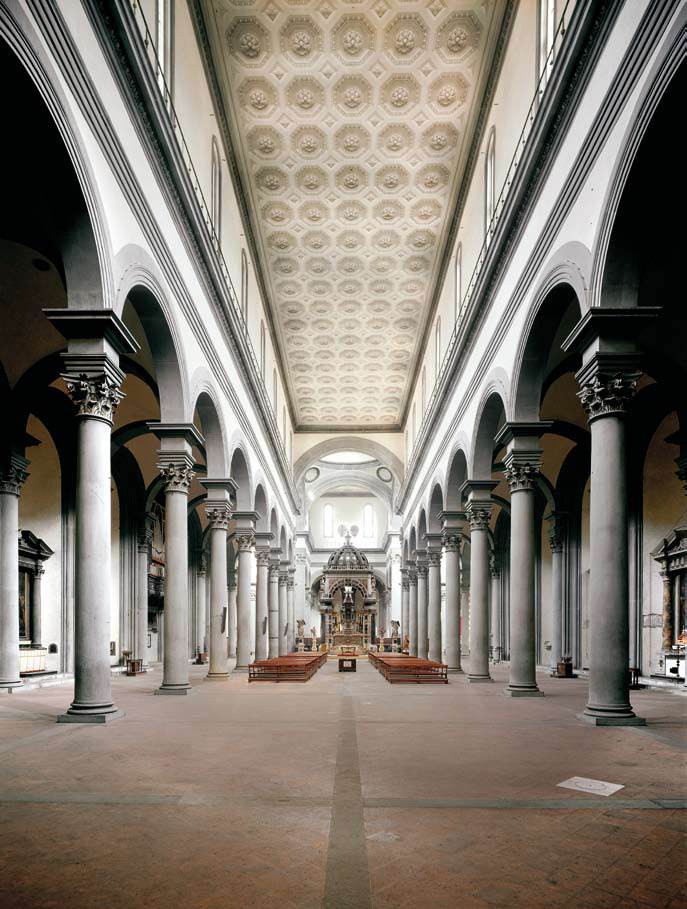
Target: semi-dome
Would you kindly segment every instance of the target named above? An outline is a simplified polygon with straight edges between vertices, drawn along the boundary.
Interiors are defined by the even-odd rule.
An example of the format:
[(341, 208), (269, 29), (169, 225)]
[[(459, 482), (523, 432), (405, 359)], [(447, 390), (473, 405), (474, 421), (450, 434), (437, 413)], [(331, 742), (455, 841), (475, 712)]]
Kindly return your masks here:
[(331, 555), (327, 564), (327, 569), (350, 569), (369, 570), (369, 563), (367, 557), (350, 543), (350, 536), (347, 535), (345, 544)]

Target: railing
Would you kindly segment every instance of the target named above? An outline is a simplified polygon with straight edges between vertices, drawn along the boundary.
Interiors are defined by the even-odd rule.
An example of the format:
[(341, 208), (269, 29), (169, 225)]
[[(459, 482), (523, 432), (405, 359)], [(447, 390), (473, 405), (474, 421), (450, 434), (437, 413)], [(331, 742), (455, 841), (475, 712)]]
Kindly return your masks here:
[(139, 30), (145, 50), (166, 108), (171, 126), (207, 232), (207, 237), (216, 254), (224, 281), (227, 299), (236, 319), (242, 327), (246, 350), (251, 361), (256, 379), (257, 390), (264, 406), (271, 419), (274, 438), (286, 465), (292, 470), (286, 448), (286, 440), (282, 439), (278, 424), (278, 419), (266, 386), (262, 372), (249, 335), (247, 321), (237, 296), (223, 252), (220, 240), (184, 135), (173, 104), (165, 73), (143, 11), (140, 0), (129, 0), (136, 24)]
[(430, 422), (436, 400), (442, 387), (444, 377), (454, 357), (462, 327), (463, 319), (471, 301), (482, 272), (489, 248), (505, 206), (515, 176), (534, 124), (536, 116), (566, 33), (565, 23), (568, 10), (577, 0), (567, 0), (559, 23), (554, 35), (552, 45), (544, 63), (537, 85), (503, 183), (474, 268), (462, 299), (459, 304), (453, 330), (447, 348), (440, 365), (429, 400), (423, 414), (419, 429), (414, 438), (406, 469), (407, 474), (418, 455), (417, 446)]

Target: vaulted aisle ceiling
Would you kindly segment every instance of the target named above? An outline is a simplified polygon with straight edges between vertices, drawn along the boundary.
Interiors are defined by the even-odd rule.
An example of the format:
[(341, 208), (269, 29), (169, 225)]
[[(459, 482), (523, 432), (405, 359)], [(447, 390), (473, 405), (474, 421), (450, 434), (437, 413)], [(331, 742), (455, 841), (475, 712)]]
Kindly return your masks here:
[(203, 0), (203, 16), (210, 37), (212, 60), (224, 100), (237, 165), (247, 193), (259, 255), (282, 348), (299, 425), (319, 428), (398, 427), (447, 243), (446, 239), (503, 12), (502, 3), (438, 0), (420, 3), (403, 0), (251, 2), (247, 0)]

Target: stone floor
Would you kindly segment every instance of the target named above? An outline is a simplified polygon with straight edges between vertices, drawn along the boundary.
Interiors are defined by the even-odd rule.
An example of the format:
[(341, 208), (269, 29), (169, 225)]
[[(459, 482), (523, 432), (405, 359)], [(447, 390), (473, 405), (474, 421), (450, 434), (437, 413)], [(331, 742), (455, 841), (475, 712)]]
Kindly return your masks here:
[[(66, 909), (290, 907), (441, 909), (572, 907), (576, 909), (687, 907), (685, 767), (687, 698), (670, 691), (635, 692), (634, 706), (649, 721), (645, 728), (594, 728), (576, 718), (585, 701), (585, 682), (541, 679), (546, 698), (513, 700), (501, 694), (507, 667), (494, 667), (498, 684), (469, 686), (463, 677), (452, 677), (449, 686), (390, 686), (367, 662), (359, 662), (357, 674), (339, 674), (332, 660), (308, 684), (248, 684), (245, 674), (221, 683), (204, 682), (202, 667), (192, 667), (193, 694), (187, 698), (152, 697), (160, 672), (114, 682), (115, 699), (127, 716), (103, 728), (54, 723), (70, 700), (70, 684), (0, 697), (0, 906)], [(624, 788), (607, 799), (556, 787), (558, 782), (575, 775), (624, 784)]]

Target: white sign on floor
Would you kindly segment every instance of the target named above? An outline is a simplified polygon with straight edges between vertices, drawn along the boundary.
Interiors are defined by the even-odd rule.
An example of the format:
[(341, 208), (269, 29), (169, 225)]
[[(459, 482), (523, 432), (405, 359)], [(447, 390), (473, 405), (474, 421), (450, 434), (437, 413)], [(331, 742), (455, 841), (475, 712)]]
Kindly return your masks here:
[(557, 787), (570, 789), (602, 796), (609, 796), (625, 787), (623, 785), (575, 776), (558, 784)]

